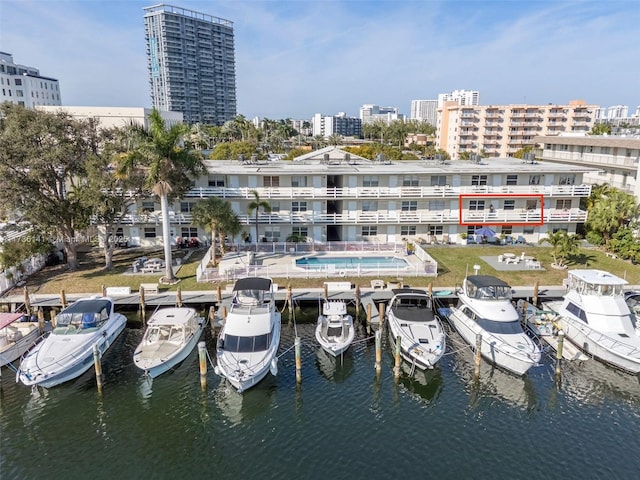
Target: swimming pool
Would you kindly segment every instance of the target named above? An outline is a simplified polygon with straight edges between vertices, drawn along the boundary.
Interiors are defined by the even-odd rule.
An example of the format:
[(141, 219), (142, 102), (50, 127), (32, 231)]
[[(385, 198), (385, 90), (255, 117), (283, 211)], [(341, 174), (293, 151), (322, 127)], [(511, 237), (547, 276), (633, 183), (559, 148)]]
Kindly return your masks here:
[(409, 267), (408, 262), (400, 257), (390, 256), (349, 257), (339, 256), (308, 256), (296, 260), (296, 266), (309, 270), (358, 270), (387, 269), (403, 269)]

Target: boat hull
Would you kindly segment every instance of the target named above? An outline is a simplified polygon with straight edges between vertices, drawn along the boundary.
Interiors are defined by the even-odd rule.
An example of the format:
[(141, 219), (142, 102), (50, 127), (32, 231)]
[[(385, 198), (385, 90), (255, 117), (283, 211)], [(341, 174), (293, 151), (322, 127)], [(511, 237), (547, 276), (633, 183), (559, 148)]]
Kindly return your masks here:
[(37, 322), (16, 322), (10, 326), (15, 331), (19, 331), (21, 336), (18, 340), (12, 341), (8, 329), (3, 329), (5, 334), (5, 342), (0, 341), (0, 368), (21, 358), (29, 349), (33, 347), (38, 340), (40, 336), (39, 326)]
[(323, 330), (323, 323), (324, 317), (320, 316), (316, 325), (315, 334), (316, 339), (324, 351), (335, 357), (339, 356), (345, 352), (350, 346), (354, 340), (355, 334), (352, 317), (345, 318), (342, 320), (343, 324), (342, 328), (347, 330), (347, 335), (338, 338), (334, 337), (328, 337)]

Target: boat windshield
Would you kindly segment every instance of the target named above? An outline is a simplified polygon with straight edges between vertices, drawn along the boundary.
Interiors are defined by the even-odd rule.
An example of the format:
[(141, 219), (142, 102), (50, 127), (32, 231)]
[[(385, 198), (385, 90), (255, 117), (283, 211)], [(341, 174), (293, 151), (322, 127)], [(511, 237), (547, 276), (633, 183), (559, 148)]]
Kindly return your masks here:
[(105, 308), (98, 312), (63, 312), (58, 315), (56, 319), (56, 327), (75, 327), (77, 330), (88, 329), (101, 326), (108, 317), (107, 309)]
[(220, 347), (227, 351), (237, 353), (249, 353), (262, 351), (266, 351), (269, 347), (271, 343), (272, 333), (253, 336), (247, 336), (225, 335)]
[(590, 295), (614, 297), (620, 297), (624, 296), (623, 284), (606, 284), (590, 283), (574, 277), (571, 282), (572, 288), (578, 293), (584, 295)]
[(479, 287), (469, 283), (468, 288), (468, 293), (470, 298), (482, 299), (483, 300), (511, 300), (511, 287), (507, 286), (492, 285)]
[(521, 325), (519, 321), (503, 322), (486, 319), (479, 318), (475, 321), (477, 321), (478, 325), (486, 331), (493, 334), (500, 334), (504, 335), (517, 334), (522, 334), (523, 330)]

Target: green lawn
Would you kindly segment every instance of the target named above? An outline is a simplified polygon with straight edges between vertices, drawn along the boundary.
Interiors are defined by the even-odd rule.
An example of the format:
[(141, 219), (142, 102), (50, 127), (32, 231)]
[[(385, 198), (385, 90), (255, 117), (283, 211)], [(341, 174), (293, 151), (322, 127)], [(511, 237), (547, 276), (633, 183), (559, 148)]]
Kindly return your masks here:
[[(566, 271), (551, 268), (552, 259), (550, 247), (524, 247), (526, 254), (536, 257), (542, 264), (544, 271), (533, 270), (512, 272), (496, 271), (479, 257), (486, 256), (497, 256), (501, 251), (497, 246), (437, 246), (426, 250), (439, 264), (438, 277), (403, 277), (404, 283), (417, 287), (426, 287), (430, 283), (435, 287), (454, 287), (462, 282), (467, 272), (473, 273), (473, 265), (480, 265), (482, 274), (495, 275), (515, 286), (532, 286), (537, 281), (542, 285), (560, 285), (566, 276)], [(63, 289), (68, 293), (99, 293), (103, 286), (129, 286), (133, 291), (137, 291), (140, 283), (156, 283), (160, 275), (124, 275), (134, 259), (144, 253), (131, 249), (118, 250), (114, 258), (115, 269), (109, 273), (103, 269), (104, 261), (100, 249), (90, 249), (79, 256), (81, 264), (80, 270), (73, 272), (66, 271), (63, 266), (48, 267), (27, 280), (27, 287), (31, 293), (58, 293)], [(625, 278), (633, 285), (640, 285), (640, 267), (625, 261), (607, 257), (601, 251), (583, 249), (569, 264), (569, 268), (598, 268)], [(194, 251), (178, 272), (179, 284), (164, 288), (174, 292), (179, 285), (182, 291), (213, 290), (217, 288), (217, 284), (197, 283), (195, 275), (196, 269), (205, 252), (199, 249)], [(326, 279), (273, 279), (282, 286), (289, 284), (294, 288), (321, 287)], [(362, 287), (370, 287), (370, 277), (340, 279), (347, 280)], [(162, 257), (162, 251), (158, 250), (144, 255)], [(188, 250), (175, 251), (175, 257), (183, 257)], [(396, 277), (381, 277), (386, 281), (396, 281)]]

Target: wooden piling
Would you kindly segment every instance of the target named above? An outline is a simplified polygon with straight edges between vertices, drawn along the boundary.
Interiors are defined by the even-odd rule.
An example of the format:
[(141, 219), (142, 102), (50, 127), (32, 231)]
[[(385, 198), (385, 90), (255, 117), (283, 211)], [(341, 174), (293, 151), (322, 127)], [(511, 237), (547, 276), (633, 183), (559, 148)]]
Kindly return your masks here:
[(396, 344), (395, 345), (395, 357), (394, 374), (394, 378), (398, 379), (400, 375), (401, 367), (401, 336), (397, 336), (395, 340)]
[(383, 302), (379, 302), (378, 306), (379, 322), (379, 327), (382, 328), (384, 324), (384, 304)]
[(475, 377), (478, 377), (480, 373), (481, 358), (482, 338), (482, 334), (478, 333), (476, 336), (475, 350), (474, 361), (475, 366), (474, 373)]
[(217, 285), (216, 291), (217, 301), (219, 305), (222, 301), (222, 295), (221, 286), (219, 285)]
[(200, 372), (200, 379), (201, 389), (206, 392), (207, 374), (207, 365), (206, 344), (203, 340), (198, 343), (199, 368)]
[(295, 337), (295, 359), (296, 377), (296, 381), (299, 385), (302, 381), (301, 366), (301, 341), (300, 337)]
[(288, 284), (287, 286), (286, 299), (286, 303), (288, 308), (289, 314), (289, 322), (293, 322), (293, 310), (292, 293), (292, 289), (291, 284)]
[(354, 293), (355, 304), (356, 316), (356, 321), (359, 317), (359, 315), (361, 296), (361, 291), (359, 285), (356, 285)]
[(382, 330), (378, 329), (375, 334), (375, 367), (377, 372), (380, 372), (382, 367), (382, 340), (381, 338)]
[(428, 290), (429, 296), (433, 296), (433, 284), (431, 281), (428, 285)]
[(143, 325), (144, 326), (146, 322), (146, 311), (145, 298), (145, 294), (144, 287), (140, 284), (139, 291), (140, 312)]
[(107, 295), (106, 285), (105, 287), (104, 283), (101, 287), (101, 291), (102, 297), (106, 297)]
[(556, 352), (555, 373), (556, 377), (561, 377), (561, 367), (563, 351), (564, 333), (562, 330), (559, 330), (557, 336), (557, 348)]
[(226, 320), (227, 316), (227, 307), (223, 305), (222, 308), (222, 319), (225, 320)]
[(102, 376), (101, 357), (99, 349), (97, 343), (93, 343), (93, 354), (94, 364), (98, 391), (101, 395), (103, 385)]
[(40, 335), (44, 334), (45, 327), (44, 312), (42, 308), (41, 307), (37, 309), (37, 315)]
[(29, 294), (28, 289), (25, 285), (24, 290), (24, 299), (25, 311), (28, 317), (31, 317), (31, 308)]
[(328, 286), (326, 282), (325, 281), (323, 288), (323, 297), (325, 301), (328, 299)]
[(176, 301), (177, 307), (182, 307), (182, 297), (181, 288), (182, 287), (178, 286), (176, 292)]
[(51, 326), (53, 330), (56, 326), (56, 310), (52, 308), (50, 311), (50, 316)]
[(65, 289), (61, 289), (60, 294), (61, 306), (63, 309), (66, 308), (67, 304), (66, 299)]
[(534, 306), (537, 306), (538, 305), (539, 285), (539, 280), (536, 280), (534, 285), (533, 296), (532, 302)]

